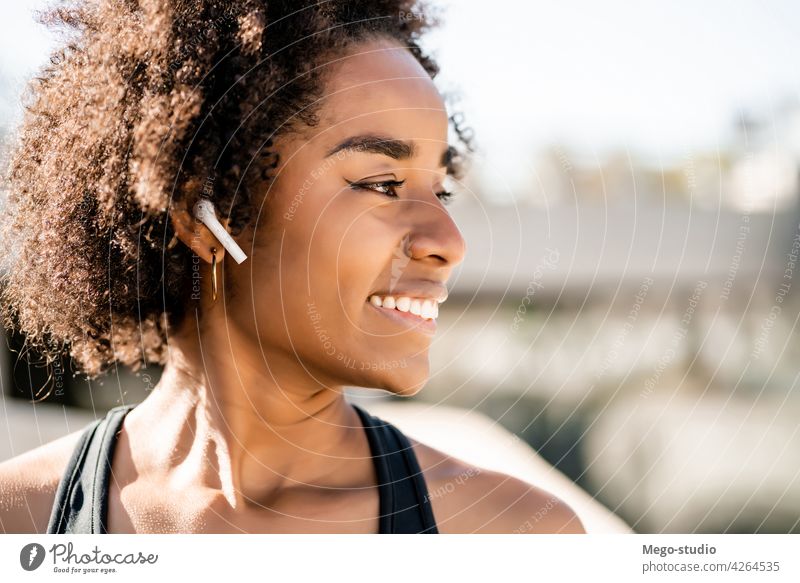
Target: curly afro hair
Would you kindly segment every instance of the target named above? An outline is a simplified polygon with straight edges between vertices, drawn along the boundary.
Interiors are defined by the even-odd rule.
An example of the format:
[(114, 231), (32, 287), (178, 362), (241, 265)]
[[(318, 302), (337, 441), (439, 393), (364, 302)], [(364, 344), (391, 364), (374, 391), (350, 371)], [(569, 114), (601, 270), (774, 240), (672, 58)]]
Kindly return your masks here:
[[(40, 15), (41, 23), (65, 31), (64, 42), (28, 88), (24, 98), (25, 116), (12, 144), (5, 173), (6, 215), (3, 231), (5, 249), (14, 250), (5, 267), (1, 306), (4, 325), (25, 335), (27, 348), (37, 349), (50, 364), (68, 351), (78, 369), (92, 379), (118, 362), (135, 370), (149, 363), (165, 364), (168, 328), (180, 323), (190, 304), (192, 251), (175, 243), (167, 209), (180, 200), (190, 208), (199, 195), (210, 197), (236, 236), (250, 223), (258, 193), (263, 193), (279, 160), (271, 147), (275, 137), (301, 124), (318, 124), (313, 104), (321, 95), (324, 63), (354, 43), (375, 38), (389, 38), (408, 48), (433, 79), (438, 65), (417, 44), (422, 33), (436, 22), (427, 7), (406, 0), (332, 0), (316, 2), (285, 0), (97, 0), (63, 2)], [(460, 176), (465, 153), (473, 149), (456, 113), (449, 119), (458, 139), (449, 172)]]

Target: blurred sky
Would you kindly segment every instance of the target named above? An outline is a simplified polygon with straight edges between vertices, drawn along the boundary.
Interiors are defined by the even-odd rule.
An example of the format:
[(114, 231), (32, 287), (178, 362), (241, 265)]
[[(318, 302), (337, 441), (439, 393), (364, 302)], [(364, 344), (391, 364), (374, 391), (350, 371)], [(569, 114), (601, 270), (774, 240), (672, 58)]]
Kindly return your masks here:
[[(681, 157), (691, 150), (715, 149), (729, 139), (735, 119), (744, 110), (766, 111), (786, 98), (798, 97), (800, 62), (800, 3), (795, 0), (673, 1), (596, 1), (522, 2), (518, 0), (440, 0), (445, 9), (446, 27), (429, 38), (428, 46), (436, 51), (442, 65), (441, 88), (458, 88), (464, 96), (463, 109), (490, 161), (500, 173), (531, 161), (531, 150), (557, 142), (586, 152), (599, 153), (622, 147), (660, 158)], [(5, 3), (0, 24), (0, 115), (5, 126), (19, 107), (14, 99), (24, 80), (45, 57), (50, 37), (32, 18), (30, 9), (45, 4), (40, 0), (20, 0)]]
[(459, 83), (469, 100), (467, 112), (484, 140), (496, 147), (508, 142), (510, 152), (527, 142), (537, 146), (559, 140), (581, 147), (601, 150), (618, 146), (679, 155), (689, 148), (713, 146), (725, 138), (741, 108), (769, 108), (771, 102), (798, 95), (800, 87), (800, 3), (795, 0), (757, 1), (597, 1), (521, 2), (514, 0), (441, 0), (447, 8), (448, 27), (433, 40), (443, 66), (442, 78)]

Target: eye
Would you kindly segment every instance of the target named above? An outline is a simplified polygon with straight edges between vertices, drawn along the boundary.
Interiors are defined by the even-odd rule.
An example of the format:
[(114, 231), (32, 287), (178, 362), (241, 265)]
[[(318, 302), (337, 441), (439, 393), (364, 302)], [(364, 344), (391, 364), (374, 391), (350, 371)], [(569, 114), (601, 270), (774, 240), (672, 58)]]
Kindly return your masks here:
[(444, 204), (448, 204), (452, 199), (452, 198), (455, 194), (454, 192), (448, 191), (441, 191), (436, 193), (436, 195)]
[[(397, 198), (397, 193), (395, 189), (403, 185), (405, 180), (400, 181), (396, 180), (388, 180), (372, 182), (356, 182), (345, 179), (351, 188), (355, 190), (368, 190), (383, 194), (391, 198)], [(434, 194), (446, 205), (451, 200), (455, 193), (450, 191), (443, 190)]]
[(389, 180), (373, 182), (353, 182), (346, 180), (352, 189), (357, 190), (368, 190), (380, 193), (393, 198), (397, 197), (397, 193), (395, 189), (403, 185), (405, 181)]

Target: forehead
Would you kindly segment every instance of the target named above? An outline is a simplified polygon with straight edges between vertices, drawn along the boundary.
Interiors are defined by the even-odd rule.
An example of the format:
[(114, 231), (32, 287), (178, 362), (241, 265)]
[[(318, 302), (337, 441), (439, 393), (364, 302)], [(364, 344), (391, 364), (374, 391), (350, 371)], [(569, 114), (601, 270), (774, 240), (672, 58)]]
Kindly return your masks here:
[(327, 127), (325, 141), (332, 143), (345, 136), (357, 132), (379, 132), (401, 139), (430, 142), (439, 150), (447, 141), (448, 120), (444, 101), (427, 72), (406, 48), (388, 41), (372, 41), (353, 48), (332, 66), (325, 85), (325, 94), (319, 112)]

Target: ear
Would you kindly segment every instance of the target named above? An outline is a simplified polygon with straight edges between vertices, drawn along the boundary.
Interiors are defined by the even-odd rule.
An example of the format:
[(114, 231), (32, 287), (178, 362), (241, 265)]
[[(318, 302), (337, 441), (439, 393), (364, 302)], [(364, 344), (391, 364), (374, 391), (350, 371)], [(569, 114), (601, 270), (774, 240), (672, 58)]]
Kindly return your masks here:
[[(169, 212), (171, 223), (178, 239), (192, 250), (203, 260), (210, 263), (212, 259), (212, 248), (216, 248), (216, 261), (221, 262), (225, 255), (225, 249), (213, 234), (202, 222), (198, 220), (187, 210), (185, 200), (174, 203)], [(226, 218), (220, 221), (227, 231), (229, 220)]]

